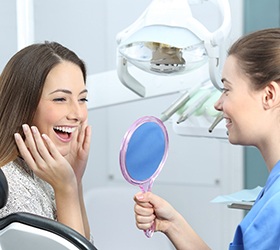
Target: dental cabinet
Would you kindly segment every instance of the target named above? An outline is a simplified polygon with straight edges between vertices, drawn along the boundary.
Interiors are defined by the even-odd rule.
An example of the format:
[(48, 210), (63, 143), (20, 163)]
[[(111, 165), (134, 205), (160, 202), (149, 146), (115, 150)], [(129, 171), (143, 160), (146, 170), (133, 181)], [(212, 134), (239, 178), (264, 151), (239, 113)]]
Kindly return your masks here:
[[(160, 118), (162, 112), (196, 81), (203, 81), (208, 76), (205, 67), (191, 73), (174, 77), (165, 77), (150, 75), (138, 69), (130, 68), (147, 88), (147, 96), (143, 99), (123, 86), (117, 76), (116, 67), (116, 34), (135, 20), (149, 4), (150, 0), (138, 0), (134, 1), (122, 0), (85, 0), (81, 1), (69, 0), (35, 0), (29, 2), (33, 5), (34, 31), (34, 42), (40, 42), (46, 40), (55, 40), (74, 50), (86, 62), (88, 69), (87, 87), (89, 91), (88, 99), (89, 123), (92, 127), (91, 151), (87, 168), (84, 178), (84, 192), (86, 193), (101, 187), (131, 188), (121, 175), (118, 156), (122, 139), (126, 131), (133, 121), (144, 115), (152, 115)], [(153, 186), (153, 192), (165, 198), (182, 214), (212, 249), (221, 250), (226, 249), (231, 241), (236, 227), (243, 217), (243, 211), (235, 209), (230, 209), (224, 204), (216, 204), (209, 202), (217, 196), (235, 192), (243, 189), (243, 147), (229, 145), (223, 121), (209, 134), (208, 129), (212, 122), (198, 115), (190, 119), (191, 126), (176, 126), (172, 120), (164, 121), (169, 135), (169, 151), (167, 161)], [(17, 0), (8, 1), (0, 0), (0, 25), (1, 33), (6, 35), (0, 37), (1, 49), (0, 68), (2, 69), (7, 61), (17, 50), (16, 15)], [(230, 0), (233, 26), (231, 39), (235, 40), (242, 32), (242, 0)], [(111, 244), (117, 249), (125, 249), (125, 237), (129, 237), (129, 232), (122, 236), (123, 246), (118, 242)], [(113, 208), (107, 207), (103, 209), (104, 214), (99, 215), (105, 222), (107, 213), (116, 213)], [(98, 249), (98, 242), (108, 241), (111, 237), (105, 234), (103, 238), (94, 238)], [(143, 233), (139, 232), (142, 241), (147, 241)], [(116, 233), (121, 230), (121, 224), (115, 228)], [(138, 230), (135, 226), (135, 221), (131, 220), (134, 230)], [(111, 227), (117, 226), (111, 221)], [(135, 186), (135, 193), (139, 191)], [(132, 207), (127, 210), (134, 211)]]

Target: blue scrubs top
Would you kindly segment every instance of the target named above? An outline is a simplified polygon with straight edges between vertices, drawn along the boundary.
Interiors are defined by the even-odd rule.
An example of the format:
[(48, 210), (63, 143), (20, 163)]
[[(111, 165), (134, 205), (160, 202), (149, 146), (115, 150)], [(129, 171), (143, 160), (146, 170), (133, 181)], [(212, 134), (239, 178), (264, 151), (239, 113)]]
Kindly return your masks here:
[(265, 186), (257, 198), (255, 203), (252, 208), (238, 226), (236, 230), (233, 242), (229, 245), (229, 250), (254, 250), (269, 250), (280, 249), (280, 160), (274, 167), (271, 171), (268, 178)]

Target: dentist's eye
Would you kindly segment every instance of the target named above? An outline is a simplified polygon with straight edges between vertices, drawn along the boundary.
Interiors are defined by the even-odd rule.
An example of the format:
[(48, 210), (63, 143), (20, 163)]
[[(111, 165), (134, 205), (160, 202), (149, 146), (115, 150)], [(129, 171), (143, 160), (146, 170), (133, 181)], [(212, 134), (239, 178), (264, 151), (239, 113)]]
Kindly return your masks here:
[(229, 89), (225, 88), (221, 88), (222, 93), (225, 93), (229, 91)]

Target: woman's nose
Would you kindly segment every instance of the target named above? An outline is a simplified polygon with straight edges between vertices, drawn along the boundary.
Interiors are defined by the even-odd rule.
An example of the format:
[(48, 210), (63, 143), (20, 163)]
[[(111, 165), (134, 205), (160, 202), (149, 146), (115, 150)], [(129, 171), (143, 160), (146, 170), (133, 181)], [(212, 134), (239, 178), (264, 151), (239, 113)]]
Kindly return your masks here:
[(84, 113), (82, 109), (84, 108), (82, 107), (80, 107), (79, 103), (72, 103), (69, 108), (67, 118), (73, 120), (79, 121), (83, 119), (83, 113)]

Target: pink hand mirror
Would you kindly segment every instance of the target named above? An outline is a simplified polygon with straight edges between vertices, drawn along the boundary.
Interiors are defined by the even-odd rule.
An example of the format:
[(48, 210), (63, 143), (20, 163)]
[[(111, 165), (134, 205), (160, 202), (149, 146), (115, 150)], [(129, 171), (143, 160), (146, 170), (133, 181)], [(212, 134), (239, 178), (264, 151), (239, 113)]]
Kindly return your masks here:
[[(155, 117), (151, 116), (145, 116), (135, 121), (129, 128), (124, 137), (121, 146), (119, 158), (121, 171), (125, 179), (130, 183), (134, 185), (139, 186), (143, 193), (144, 192), (151, 191), (152, 186), (155, 179), (160, 172), (166, 160), (168, 151), (168, 136), (167, 131), (162, 121)], [(149, 230), (145, 230), (145, 235), (150, 238), (153, 234), (155, 227), (153, 224)]]

